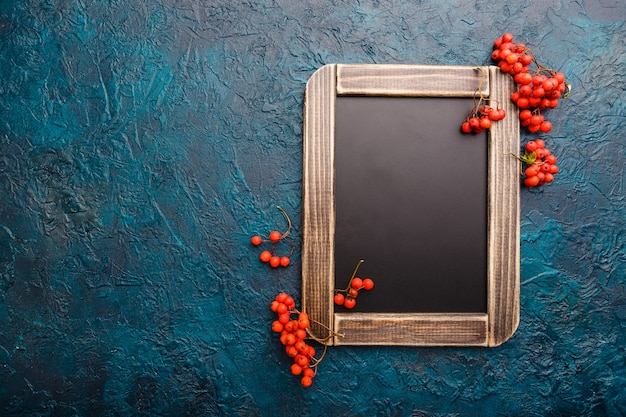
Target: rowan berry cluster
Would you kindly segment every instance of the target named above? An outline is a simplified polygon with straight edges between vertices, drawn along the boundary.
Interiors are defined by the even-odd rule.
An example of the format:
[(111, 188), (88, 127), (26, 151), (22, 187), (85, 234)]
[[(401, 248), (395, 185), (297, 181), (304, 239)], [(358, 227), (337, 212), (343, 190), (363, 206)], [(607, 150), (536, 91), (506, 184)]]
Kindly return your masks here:
[(520, 112), (520, 121), (522, 126), (527, 127), (530, 132), (534, 133), (540, 131), (546, 133), (552, 130), (552, 123), (546, 120), (542, 114), (538, 113), (532, 113), (529, 109), (525, 109)]
[(495, 109), (488, 105), (483, 105), (478, 108), (475, 106), (470, 112), (462, 124), (461, 129), (463, 133), (480, 133), (485, 129), (489, 129), (491, 126), (493, 121), (501, 120), (505, 118), (506, 114), (505, 110), (500, 108)]
[(269, 233), (268, 239), (264, 239), (260, 236), (256, 235), (251, 238), (251, 243), (255, 246), (259, 246), (265, 242), (272, 242), (273, 246), (271, 250), (265, 250), (261, 252), (259, 257), (262, 262), (267, 263), (273, 268), (278, 268), (279, 266), (286, 267), (291, 263), (290, 257), (293, 252), (294, 248), (293, 244), (291, 242), (291, 249), (288, 255), (278, 256), (276, 253), (276, 248), (278, 243), (283, 240), (289, 235), (291, 228), (291, 221), (285, 210), (278, 206), (276, 207), (282, 212), (288, 223), (288, 228), (283, 234), (275, 230)]
[(506, 117), (506, 113), (504, 109), (498, 108), (494, 109), (489, 105), (485, 103), (485, 98), (482, 93), (482, 85), (486, 78), (486, 74), (482, 68), (475, 68), (481, 71), (482, 76), (474, 95), (474, 105), (461, 125), (461, 131), (464, 133), (481, 133), (485, 129), (489, 129), (494, 121), (502, 120)]
[(517, 158), (528, 166), (524, 172), (524, 183), (529, 188), (545, 185), (554, 181), (554, 176), (559, 170), (556, 164), (557, 160), (556, 156), (552, 155), (550, 150), (546, 148), (544, 140), (540, 139), (537, 139), (527, 142), (524, 148), (524, 155)]
[(370, 278), (361, 279), (361, 278), (355, 276), (360, 266), (365, 261), (360, 260), (353, 273), (346, 289), (336, 290), (333, 300), (335, 304), (342, 306), (348, 309), (352, 309), (355, 307), (357, 298), (360, 290), (364, 290), (368, 291), (374, 288), (374, 281)]
[[(569, 93), (569, 84), (566, 83), (564, 74), (543, 66), (539, 64), (533, 51), (523, 43), (513, 43), (514, 35), (506, 33), (494, 41), (494, 49), (491, 56), (492, 60), (496, 61), (502, 72), (512, 75), (519, 89), (511, 94), (511, 99), (521, 109), (528, 109), (531, 116), (541, 117), (540, 123), (531, 123), (531, 117), (520, 118), (522, 125), (532, 133), (540, 131), (546, 133), (552, 129), (552, 124), (543, 118), (541, 111), (547, 109), (556, 108), (561, 97), (565, 98)], [(531, 63), (536, 66), (531, 73)]]
[(311, 386), (316, 373), (315, 368), (323, 358), (315, 359), (315, 348), (306, 342), (310, 325), (310, 320), (307, 313), (298, 311), (295, 307), (294, 299), (286, 293), (280, 292), (271, 303), (270, 307), (271, 311), (277, 313), (278, 317), (272, 324), (272, 330), (280, 335), (280, 341), (289, 357), (293, 359), (293, 363), (290, 368), (290, 371), (293, 375), (301, 377), (300, 382), (305, 387)]

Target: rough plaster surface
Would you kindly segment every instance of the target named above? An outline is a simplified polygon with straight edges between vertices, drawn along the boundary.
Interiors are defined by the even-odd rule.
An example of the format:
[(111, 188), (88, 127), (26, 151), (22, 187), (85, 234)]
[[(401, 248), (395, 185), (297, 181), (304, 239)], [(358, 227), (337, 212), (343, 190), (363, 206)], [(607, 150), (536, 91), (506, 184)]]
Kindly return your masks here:
[[(7, 0), (0, 2), (0, 415), (7, 416), (618, 416), (626, 415), (625, 163), (626, 7), (622, 0), (534, 1), (503, 2), (262, 0), (258, 1), (118, 0), (95, 2), (76, 0)], [(570, 98), (548, 113), (555, 129), (546, 139), (559, 158), (561, 170), (554, 185), (522, 193), (521, 325), (511, 341), (496, 349), (331, 348), (312, 387), (305, 391), (288, 372), (289, 361), (270, 330), (269, 300), (282, 289), (300, 298), (299, 260), (301, 199), (303, 85), (315, 69), (327, 63), (406, 63), (466, 65), (488, 65), (492, 40), (507, 30), (533, 47), (546, 64), (564, 72), (574, 87)], [(259, 262), (248, 237), (285, 224), (276, 204), (286, 208), (294, 220), (295, 251), (292, 266), (273, 272)]]

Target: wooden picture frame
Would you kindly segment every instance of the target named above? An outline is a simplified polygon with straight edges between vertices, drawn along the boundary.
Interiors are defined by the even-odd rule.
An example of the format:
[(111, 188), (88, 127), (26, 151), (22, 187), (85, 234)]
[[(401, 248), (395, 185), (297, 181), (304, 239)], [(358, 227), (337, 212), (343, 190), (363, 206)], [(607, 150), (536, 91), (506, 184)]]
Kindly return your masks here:
[[(303, 141), (303, 238), (302, 261), (302, 307), (317, 323), (312, 323), (311, 330), (314, 337), (330, 345), (475, 346), (497, 347), (510, 338), (519, 324), (519, 283), (520, 163), (510, 154), (518, 154), (520, 144), (518, 111), (509, 96), (516, 89), (512, 78), (495, 67), (355, 64), (329, 64), (318, 69), (307, 82), (305, 92)], [(442, 97), (473, 97), (480, 93), (491, 103), (496, 103), (508, 113), (506, 118), (493, 124), (488, 133), (487, 178), (487, 313), (367, 313), (335, 311), (333, 300), (335, 285), (334, 275), (335, 181), (335, 105), (337, 96)]]

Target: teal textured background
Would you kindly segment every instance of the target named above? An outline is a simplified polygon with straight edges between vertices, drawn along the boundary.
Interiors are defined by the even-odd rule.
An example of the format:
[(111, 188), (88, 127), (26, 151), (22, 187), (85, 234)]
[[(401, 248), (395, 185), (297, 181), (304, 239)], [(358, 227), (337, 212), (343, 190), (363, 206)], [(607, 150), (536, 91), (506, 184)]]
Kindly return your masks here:
[[(93, 2), (78, 0), (2, 0), (0, 4), (0, 410), (2, 416), (618, 416), (626, 415), (625, 164), (626, 6), (622, 0), (513, 2), (261, 0), (257, 1), (117, 0)], [(305, 80), (319, 67), (328, 63), (408, 63), (450, 65), (488, 65), (493, 40), (507, 30), (533, 48), (544, 64), (564, 72), (574, 87), (570, 98), (546, 114), (555, 126), (545, 139), (558, 157), (561, 170), (554, 185), (522, 192), (521, 325), (511, 341), (495, 349), (344, 347), (330, 349), (311, 388), (304, 390), (288, 371), (289, 361), (269, 327), (273, 317), (267, 306), (279, 290), (300, 297), (302, 109)], [(293, 216), (296, 249), (291, 267), (272, 271), (259, 262), (248, 237), (284, 225), (277, 203)]]

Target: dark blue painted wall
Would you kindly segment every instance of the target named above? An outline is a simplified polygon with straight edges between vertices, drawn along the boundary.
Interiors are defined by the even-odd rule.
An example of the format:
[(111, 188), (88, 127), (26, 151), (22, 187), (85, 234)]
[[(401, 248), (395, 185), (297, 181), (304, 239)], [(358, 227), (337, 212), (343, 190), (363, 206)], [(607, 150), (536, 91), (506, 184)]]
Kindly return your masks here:
[[(622, 0), (485, 2), (415, 1), (261, 1), (115, 0), (94, 2), (77, 0), (3, 0), (0, 4), (0, 410), (2, 416), (234, 416), (621, 416), (626, 414), (625, 166), (626, 6)], [(327, 63), (407, 63), (465, 65), (488, 65), (492, 41), (507, 30), (534, 48), (544, 63), (564, 72), (573, 86), (571, 97), (549, 113), (555, 129), (547, 138), (562, 168), (554, 185), (522, 193), (521, 325), (511, 341), (498, 348), (331, 348), (311, 389), (304, 390), (288, 372), (289, 361), (269, 328), (272, 316), (267, 303), (282, 289), (300, 298), (302, 111), (304, 84), (315, 69)], [(276, 204), (285, 207), (294, 220), (294, 265), (273, 272), (259, 262), (248, 237), (285, 224)]]

